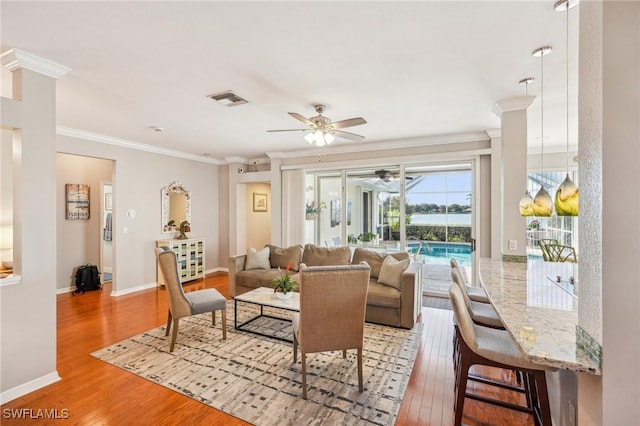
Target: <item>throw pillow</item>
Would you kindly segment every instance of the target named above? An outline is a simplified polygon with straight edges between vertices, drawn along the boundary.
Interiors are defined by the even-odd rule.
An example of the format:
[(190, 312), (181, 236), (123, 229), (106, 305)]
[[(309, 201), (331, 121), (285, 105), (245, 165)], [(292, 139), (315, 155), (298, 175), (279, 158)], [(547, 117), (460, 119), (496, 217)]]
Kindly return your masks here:
[(302, 262), (309, 266), (325, 266), (348, 265), (351, 257), (351, 252), (349, 247), (339, 247), (327, 248), (316, 246), (312, 244), (306, 244), (304, 249)]
[(406, 259), (400, 261), (391, 256), (386, 256), (383, 262), (378, 279), (378, 282), (395, 288), (401, 291), (401, 279), (403, 271), (408, 267), (410, 260)]
[(245, 270), (260, 269), (270, 269), (269, 255), (270, 255), (269, 247), (266, 247), (258, 251), (254, 248), (250, 247), (247, 252), (247, 256), (245, 266)]
[(298, 271), (302, 256), (302, 245), (296, 245), (286, 248), (282, 248), (272, 245), (268, 245), (270, 252), (270, 264), (271, 268), (280, 268), (284, 270), (290, 263), (290, 270), (296, 272)]

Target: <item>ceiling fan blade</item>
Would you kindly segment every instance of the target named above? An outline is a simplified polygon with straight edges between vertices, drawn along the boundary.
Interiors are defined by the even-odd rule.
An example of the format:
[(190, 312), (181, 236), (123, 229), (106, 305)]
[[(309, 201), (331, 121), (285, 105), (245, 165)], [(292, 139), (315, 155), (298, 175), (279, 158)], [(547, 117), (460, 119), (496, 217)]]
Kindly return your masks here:
[(332, 132), (336, 137), (340, 137), (346, 139), (357, 141), (363, 140), (365, 138), (364, 136), (353, 133), (337, 130), (336, 130)]
[(343, 128), (356, 126), (360, 125), (365, 124), (368, 122), (361, 117), (356, 117), (358, 118), (354, 118), (333, 122), (332, 125), (334, 129), (338, 129)]
[(314, 123), (308, 119), (298, 113), (292, 112), (287, 113), (294, 118), (300, 121), (305, 124), (310, 126), (314, 126)]
[(308, 129), (277, 129), (275, 130), (267, 130), (267, 132), (290, 132), (299, 131), (303, 131), (305, 132), (310, 130)]

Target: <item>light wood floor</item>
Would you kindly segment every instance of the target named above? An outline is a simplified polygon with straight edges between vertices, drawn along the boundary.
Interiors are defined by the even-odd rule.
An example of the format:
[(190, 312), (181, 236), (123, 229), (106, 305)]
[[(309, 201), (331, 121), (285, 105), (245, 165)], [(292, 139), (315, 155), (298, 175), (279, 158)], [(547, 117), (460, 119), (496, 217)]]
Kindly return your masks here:
[[(57, 371), (63, 380), (2, 405), (2, 424), (56, 424), (63, 420), (20, 420), (7, 418), (10, 409), (50, 410), (57, 409), (59, 414), (68, 409), (69, 418), (64, 424), (95, 425), (201, 425), (205, 424), (228, 425), (244, 425), (249, 424), (194, 400), (91, 357), (88, 353), (165, 323), (167, 312), (166, 295), (162, 287), (116, 298), (110, 296), (110, 283), (104, 289), (74, 296), (67, 294), (57, 295)], [(407, 391), (397, 421), (396, 425), (453, 425), (453, 392), (454, 382), (452, 362), (452, 312), (444, 309), (423, 308), (421, 320), (425, 325), (421, 344)], [(468, 400), (465, 404), (463, 423), (470, 425), (533, 425), (532, 416)], [(184, 285), (187, 291), (207, 287), (216, 288), (228, 297), (228, 280), (226, 274), (218, 274), (201, 281)], [(475, 372), (509, 380), (509, 372), (486, 369)], [(486, 394), (512, 400), (502, 391)], [(476, 385), (476, 390), (483, 390), (482, 385)]]

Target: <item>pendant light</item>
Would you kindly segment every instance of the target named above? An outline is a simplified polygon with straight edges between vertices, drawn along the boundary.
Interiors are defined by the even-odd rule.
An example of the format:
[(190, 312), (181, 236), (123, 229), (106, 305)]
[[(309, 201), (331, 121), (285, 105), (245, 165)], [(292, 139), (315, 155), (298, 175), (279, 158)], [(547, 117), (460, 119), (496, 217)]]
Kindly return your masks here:
[[(527, 188), (524, 194), (521, 198), (519, 202), (519, 211), (521, 216), (525, 217), (534, 216), (534, 210), (533, 203), (534, 201)], [(528, 97), (528, 85), (534, 81), (534, 77), (529, 77), (519, 81), (519, 84), (525, 84), (525, 97), (529, 98)]]
[(558, 216), (578, 216), (579, 206), (579, 193), (577, 185), (571, 179), (569, 175), (569, 10), (577, 4), (577, 0), (572, 1), (566, 0), (561, 0), (556, 3), (554, 7), (556, 11), (566, 11), (566, 99), (567, 117), (566, 124), (567, 128), (566, 137), (566, 161), (567, 173), (564, 181), (561, 183), (556, 191), (555, 204), (556, 212)]
[(541, 217), (550, 217), (553, 209), (553, 203), (551, 197), (544, 187), (544, 106), (544, 68), (543, 59), (545, 55), (549, 54), (552, 50), (552, 46), (544, 46), (533, 51), (532, 55), (541, 57), (541, 172), (541, 186), (534, 199), (534, 215)]

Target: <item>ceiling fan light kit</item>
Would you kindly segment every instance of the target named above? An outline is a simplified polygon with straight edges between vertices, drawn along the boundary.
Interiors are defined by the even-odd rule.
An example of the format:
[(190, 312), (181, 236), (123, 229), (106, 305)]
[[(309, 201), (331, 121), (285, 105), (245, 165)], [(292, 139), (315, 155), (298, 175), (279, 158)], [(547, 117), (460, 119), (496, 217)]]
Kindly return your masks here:
[(289, 115), (307, 125), (309, 128), (301, 129), (267, 130), (270, 132), (301, 131), (306, 132), (305, 139), (309, 144), (314, 144), (317, 146), (324, 146), (331, 143), (338, 137), (345, 139), (360, 141), (364, 136), (344, 131), (338, 129), (366, 124), (366, 120), (360, 117), (334, 122), (329, 118), (322, 115), (325, 109), (324, 105), (319, 104), (314, 107), (318, 115), (308, 118), (294, 112), (289, 112)]

